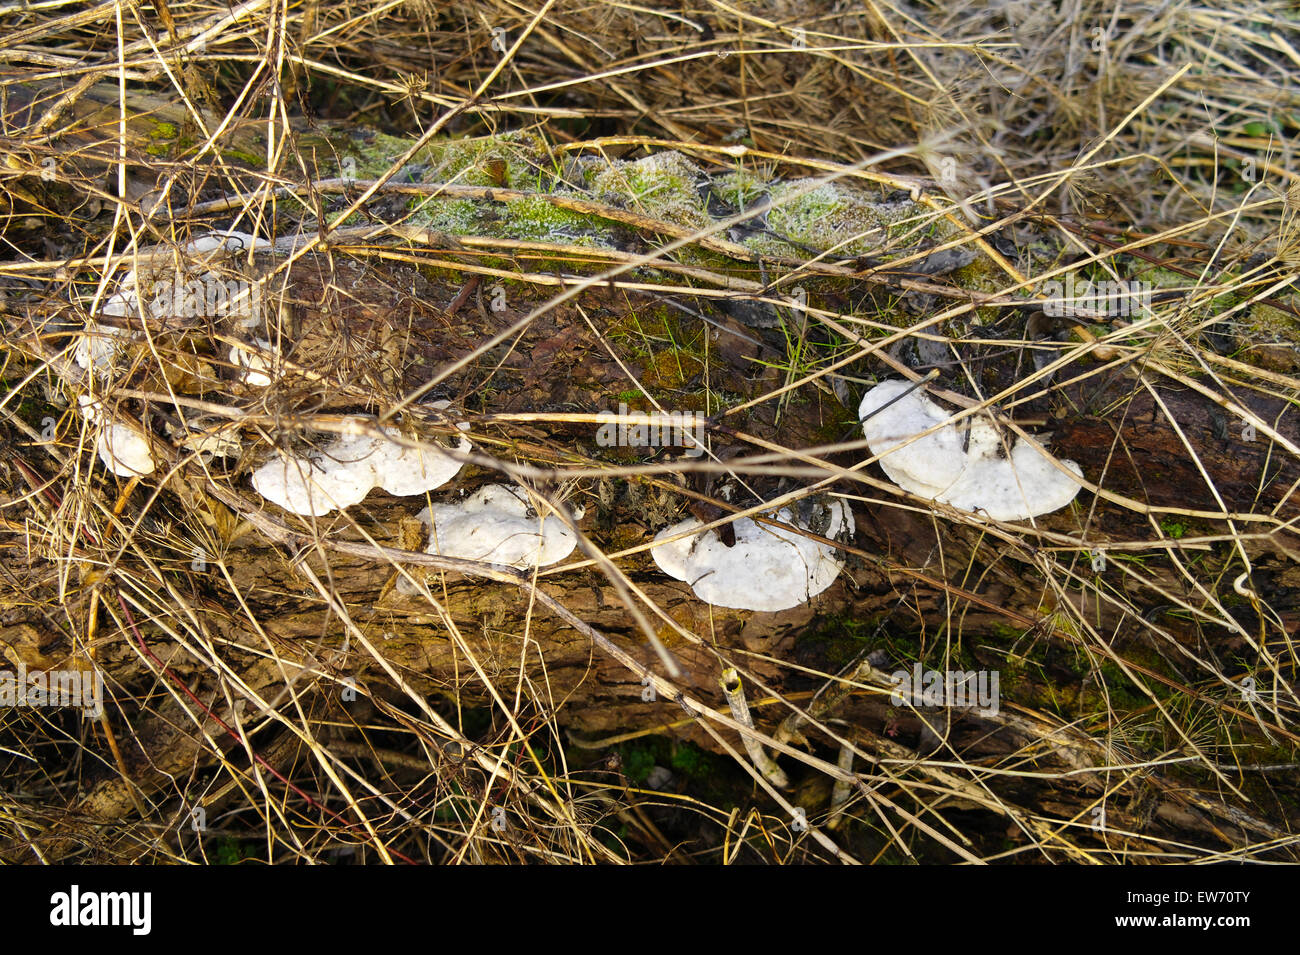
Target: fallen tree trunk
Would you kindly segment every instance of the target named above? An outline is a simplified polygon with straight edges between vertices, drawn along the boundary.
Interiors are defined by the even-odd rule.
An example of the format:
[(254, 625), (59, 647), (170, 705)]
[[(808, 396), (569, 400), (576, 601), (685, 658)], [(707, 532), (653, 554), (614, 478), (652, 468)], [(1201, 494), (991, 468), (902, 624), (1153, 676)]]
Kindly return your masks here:
[[(593, 566), (523, 575), (421, 555), (408, 502), (379, 495), (348, 514), (307, 521), (277, 512), (250, 492), (241, 463), (223, 474), (182, 453), (158, 497), (137, 492), (119, 521), (93, 517), (95, 539), (139, 553), (139, 529), (177, 518), (166, 545), (189, 571), (164, 570), (152, 608), (140, 590), (148, 576), (95, 580), (70, 606), (98, 593), (103, 614), (94, 655), (115, 689), (112, 721), (127, 719), (134, 735), (117, 772), (106, 768), (77, 812), (102, 823), (158, 797), (170, 776), (204, 756), (199, 737), (167, 729), (198, 699), (213, 745), (232, 759), (255, 738), (265, 757), (291, 766), (303, 751), (256, 719), (303, 693), (347, 721), (450, 706), (492, 709), (500, 695), (526, 689), (523, 716), (553, 724), (573, 751), (604, 751), (629, 733), (666, 735), (719, 752), (721, 737), (739, 742), (718, 678), (731, 665), (741, 670), (761, 739), (789, 764), (831, 765), (843, 724), (864, 758), (905, 761), (943, 750), (966, 762), (1005, 759), (1025, 746), (1053, 740), (1035, 759), (1040, 769), (1081, 772), (1077, 787), (1001, 791), (993, 809), (1028, 826), (1026, 809), (1051, 791), (1061, 813), (1081, 812), (1117, 754), (1107, 738), (1065, 729), (1033, 701), (1073, 677), (1081, 702), (1101, 668), (1117, 668), (1160, 699), (1172, 694), (1250, 719), (1250, 709), (1216, 697), (1195, 665), (1170, 669), (1153, 663), (1172, 648), (1217, 659), (1246, 649), (1259, 625), (1260, 605), (1233, 595), (1267, 594), (1267, 614), (1292, 633), (1300, 621), (1294, 519), (1299, 432), (1290, 402), (1244, 390), (1218, 402), (1186, 384), (1116, 379), (1053, 389), (1049, 398), (1052, 447), (1108, 493), (1014, 530), (906, 502), (874, 467), (843, 475), (831, 487), (853, 504), (856, 526), (842, 578), (808, 605), (772, 615), (712, 608), (658, 572), (644, 551), (617, 560), (680, 674), (671, 678), (609, 579)], [(346, 260), (324, 269), (313, 259), (294, 274), (294, 320), (303, 333), (287, 357), (297, 368), (319, 368), (331, 349), (336, 382), (321, 410), (356, 406), (348, 388), (405, 390), (526, 313), (535, 300), (525, 297), (503, 313), (457, 311), (464, 289), (397, 272), (370, 287), (390, 291), (326, 309), (316, 304), (341, 277), (369, 274)], [(630, 369), (599, 357), (603, 336), (580, 316), (603, 315), (605, 331), (626, 319), (604, 293), (592, 292), (526, 326), (507, 348), (487, 350), (441, 382), (464, 405), (488, 374), (510, 378), (510, 391), (480, 404), (479, 445), (559, 464), (565, 445), (598, 449), (556, 409), (594, 412)], [(641, 545), (696, 497), (728, 507), (682, 458), (654, 474), (597, 478), (585, 486), (583, 532), (606, 554)], [(1003, 671), (1001, 711), (945, 710), (940, 721), (890, 703), (888, 673), (909, 667), (895, 635), (922, 633), (916, 652), (936, 664), (961, 644), (965, 667)], [(835, 399), (827, 394), (796, 416), (759, 407), (744, 425), (717, 431), (717, 449), (737, 474), (757, 450), (735, 436), (742, 433), (794, 450), (854, 435)], [(1114, 812), (1132, 832), (1173, 827), (1184, 838), (1213, 842), (1227, 825), (1246, 839), (1276, 828), (1212, 798), (1193, 805), (1159, 779), (1149, 805)], [(722, 391), (761, 396), (778, 381), (745, 374), (776, 346), (720, 313), (701, 327), (721, 353), (701, 361)], [(12, 613), (3, 635), (11, 657), (37, 668), (76, 654), (75, 645), (42, 618)], [(1088, 555), (1103, 552), (1119, 567), (1128, 554), (1144, 562), (1119, 597)], [(1046, 646), (1052, 675), (1008, 672), (1025, 640)], [(150, 682), (172, 695), (183, 684), (194, 699), (136, 710), (129, 700)], [(1112, 658), (1071, 674), (1062, 658), (1095, 651), (1097, 635), (1115, 648)], [(182, 609), (187, 637), (149, 622), (173, 601)], [(765, 494), (791, 488), (790, 479), (758, 468), (748, 480)], [(1295, 743), (1286, 721), (1256, 715), (1264, 731)], [(112, 592), (134, 592), (132, 622), (110, 606)], [(145, 387), (132, 391), (148, 422), (160, 398)], [(865, 451), (828, 454), (829, 467), (851, 468)], [(557, 422), (502, 423), (527, 408)], [(217, 688), (234, 677), (244, 689), (241, 699), (224, 698)], [(1241, 557), (1251, 562), (1247, 585), (1231, 589)], [(35, 459), (22, 476), (56, 487)], [(271, 410), (263, 434), (297, 419)], [(492, 479), (482, 468), (465, 472), (462, 488)], [(404, 573), (428, 586), (427, 595), (395, 584)], [(395, 313), (404, 329), (399, 350), (390, 346)], [(215, 681), (200, 661), (221, 660)], [(976, 809), (978, 792), (957, 786)], [(55, 854), (76, 844), (55, 838)]]
[[(1299, 451), (1295, 380), (1206, 350), (1191, 372), (1144, 342), (1099, 347), (1030, 335), (983, 236), (932, 253), (962, 234), (933, 198), (874, 197), (860, 207), (902, 218), (933, 215), (935, 236), (878, 254), (792, 260), (811, 239), (704, 225), (699, 169), (675, 152), (609, 167), (645, 187), (636, 201), (572, 192), (610, 173), (572, 162), (533, 195), (518, 180), (545, 155), (526, 139), (504, 140), (455, 172), (484, 182), (431, 182), (408, 174), (379, 189), (387, 158), (357, 154), (365, 179), (311, 166), (312, 182), (278, 185), (277, 197), (309, 198), (355, 216), (266, 244), (250, 234), (197, 258), (182, 242), (131, 249), (89, 317), (76, 295), (24, 294), (6, 308), (6, 339), (23, 387), (51, 368), (58, 384), (7, 415), (3, 497), (8, 568), (0, 641), (11, 664), (37, 671), (94, 666), (106, 675), (109, 705), (95, 732), (102, 752), (40, 845), (51, 859), (74, 856), (99, 827), (130, 816), (180, 826), (197, 807), (213, 817), (256, 785), (293, 803), (297, 814), (365, 840), (370, 806), (417, 826), (423, 775), (475, 800), (563, 830), (577, 810), (552, 796), (554, 779), (582, 765), (597, 785), (650, 785), (637, 741), (662, 737), (694, 754), (698, 784), (712, 753), (732, 758), (726, 806), (757, 793), (787, 827), (805, 810), (824, 852), (840, 857), (823, 824), (881, 813), (950, 859), (975, 856), (922, 818), (937, 805), (972, 813), (981, 856), (999, 852), (1005, 838), (1038, 845), (1102, 807), (1111, 817), (1060, 851), (1073, 860), (1097, 851), (1158, 850), (1166, 839), (1217, 849), (1281, 837), (1293, 785), (1276, 782), (1297, 740), (1292, 635), (1300, 628)], [(385, 415), (428, 445), (469, 421), (475, 451), (440, 501), (504, 480), (526, 480), (540, 498), (574, 514), (590, 548), (539, 574), (430, 556), (417, 514), (427, 501), (373, 492), (361, 504), (310, 519), (287, 513), (254, 493), (248, 475), (278, 448), (318, 448), (362, 414)], [(956, 407), (1000, 394), (996, 416), (1079, 465), (1087, 485), (1070, 507), (1026, 521), (998, 522), (902, 493), (868, 457), (855, 408), (871, 381), (937, 369), (933, 392)], [(714, 608), (657, 569), (645, 548), (655, 533), (692, 512), (719, 516), (806, 490), (837, 496), (854, 514), (840, 578), (807, 604), (774, 614)], [(711, 454), (697, 461), (682, 448), (608, 447), (596, 439), (601, 415), (627, 407), (701, 414)], [(149, 436), (161, 466), (141, 481), (106, 479), (74, 403), (93, 392), (111, 419)], [(160, 285), (230, 287), (258, 297), (259, 309), (109, 309), (127, 274), (141, 303)], [(896, 673), (999, 674), (995, 707), (897, 696)], [(26, 211), (84, 200), (115, 155), (86, 148), (76, 175), (31, 196)], [(248, 202), (233, 180), (152, 221), (159, 231)], [(88, 376), (67, 355), (88, 334), (111, 343), (117, 364)], [(6, 107), (17, 126), (59, 114), (57, 92)], [(92, 96), (66, 102), (92, 142), (105, 113)], [(737, 670), (754, 728), (730, 705), (720, 680)], [(146, 170), (152, 132), (130, 125), (135, 166)], [(459, 143), (423, 152), (429, 166), (462, 162)], [(55, 277), (91, 263), (52, 257), (34, 270)], [(244, 126), (218, 145), (228, 159), (253, 140)], [(864, 823), (851, 844), (857, 853), (881, 851)], [(780, 769), (743, 755), (757, 746), (776, 756)], [(655, 250), (695, 235), (676, 259)], [(638, 817), (649, 842), (672, 844)], [(1043, 354), (1069, 359), (1044, 374)], [(101, 849), (115, 859), (129, 834)]]

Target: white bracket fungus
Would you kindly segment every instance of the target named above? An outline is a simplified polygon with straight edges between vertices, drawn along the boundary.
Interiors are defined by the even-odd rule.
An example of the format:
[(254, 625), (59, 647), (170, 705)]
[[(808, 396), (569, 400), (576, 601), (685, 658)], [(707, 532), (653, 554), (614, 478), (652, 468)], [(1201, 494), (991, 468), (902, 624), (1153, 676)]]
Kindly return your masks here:
[(111, 372), (121, 351), (133, 337), (132, 333), (125, 329), (91, 322), (87, 324), (76, 344), (73, 354), (73, 360), (81, 368), (87, 370), (92, 368), (101, 375)]
[(344, 436), (321, 450), (301, 457), (293, 456), (277, 450), (276, 455), (252, 474), (252, 486), (265, 498), (294, 513), (318, 516), (359, 503), (375, 485), (375, 475), (367, 461), (372, 450), (370, 438), (357, 436)]
[[(73, 361), (83, 369), (94, 368), (97, 372), (106, 373), (111, 371), (121, 350), (136, 337), (132, 331), (89, 321), (74, 350)], [(232, 252), (271, 247), (272, 243), (250, 234), (232, 230), (204, 234), (185, 244), (181, 251), (184, 255), (204, 255), (215, 251)], [(136, 268), (125, 273), (117, 288), (105, 301), (100, 310), (101, 314), (119, 317), (141, 316), (140, 281)], [(156, 299), (149, 306), (149, 314), (155, 318), (163, 317), (163, 303)], [(213, 277), (214, 273), (204, 271), (202, 278)], [(155, 253), (147, 257), (156, 260), (160, 257)]]
[[(231, 347), (229, 354), (229, 360), (236, 369), (239, 380), (247, 385), (255, 387), (268, 387), (273, 380), (268, 373), (272, 371), (273, 357), (271, 362), (247, 346), (238, 344)], [(269, 341), (255, 338), (253, 343), (262, 351), (274, 356), (279, 352)]]
[[(377, 442), (370, 462), (375, 474), (377, 485), (390, 494), (397, 496), (415, 496), (445, 485), (458, 473), (462, 465), (460, 461), (431, 449), (403, 445), (394, 440)], [(471, 449), (470, 441), (462, 436), (456, 449), (463, 454)], [(397, 429), (388, 428), (384, 431), (391, 436), (399, 436)]]
[[(796, 532), (758, 524), (748, 517), (734, 521), (735, 544), (729, 548), (713, 530), (656, 545), (650, 553), (660, 569), (674, 578), (688, 582), (697, 597), (715, 606), (767, 612), (786, 610), (806, 602), (829, 587), (844, 566), (835, 549)], [(830, 520), (818, 533), (833, 539), (853, 529), (851, 511), (838, 499), (827, 505)], [(703, 526), (700, 521), (692, 517), (660, 532), (654, 540), (660, 542)], [(804, 522), (792, 518), (789, 509), (778, 510), (775, 519), (792, 527), (809, 528)]]
[[(460, 461), (431, 447), (410, 447), (400, 442), (400, 432), (394, 428), (384, 428), (385, 437), (346, 434), (324, 448), (301, 457), (292, 456), (280, 451), (252, 474), (252, 485), (263, 497), (296, 514), (319, 516), (360, 502), (376, 485), (399, 497), (420, 494), (446, 484), (458, 473), (462, 465)], [(462, 437), (457, 448), (462, 454), (470, 449), (470, 442)]]
[(92, 426), (97, 429), (96, 450), (101, 461), (116, 475), (127, 478), (151, 474), (156, 466), (147, 437), (132, 426), (111, 421), (105, 422), (99, 403), (83, 394), (79, 399), (80, 410)]
[[(980, 417), (970, 421), (968, 428), (950, 421), (952, 416), (906, 380), (892, 379), (881, 383), (864, 395), (858, 411), (868, 445), (888, 477), (908, 492), (997, 520), (1021, 520), (1065, 507), (1076, 496), (1081, 483), (1055, 466), (1053, 458), (1026, 441), (1017, 440), (1006, 455), (998, 429)], [(1083, 472), (1073, 461), (1061, 460), (1060, 465), (1081, 478)]]
[[(435, 555), (507, 565), (522, 569), (550, 565), (561, 561), (572, 552), (577, 542), (576, 535), (556, 516), (543, 517), (532, 508), (525, 488), (489, 484), (470, 497), (453, 504), (436, 504), (421, 511), (418, 516), (431, 530), (427, 552)], [(573, 515), (577, 519), (582, 516), (579, 510)]]

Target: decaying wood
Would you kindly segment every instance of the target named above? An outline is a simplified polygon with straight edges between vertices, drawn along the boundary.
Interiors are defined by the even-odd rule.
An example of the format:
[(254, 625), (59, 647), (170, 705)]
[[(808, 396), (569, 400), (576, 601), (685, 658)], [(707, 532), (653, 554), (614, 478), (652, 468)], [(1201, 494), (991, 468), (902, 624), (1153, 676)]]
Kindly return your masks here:
[[(577, 746), (593, 746), (630, 728), (650, 728), (715, 749), (727, 721), (717, 674), (734, 664), (745, 674), (764, 741), (791, 755), (762, 700), (819, 700), (826, 689), (787, 667), (787, 659), (824, 667), (806, 640), (828, 616), (912, 629), (952, 616), (955, 599), (965, 640), (1015, 629), (1065, 643), (1079, 639), (1056, 626), (1032, 534), (994, 537), (920, 509), (892, 504), (874, 468), (834, 485), (854, 503), (855, 533), (845, 574), (811, 604), (783, 613), (728, 612), (699, 602), (685, 584), (660, 577), (644, 551), (620, 562), (684, 677), (673, 683), (604, 576), (591, 566), (529, 576), (420, 554), (404, 531), (417, 507), (379, 494), (347, 516), (318, 517), (314, 528), (258, 502), (237, 474), (232, 483), (185, 457), (172, 457), (178, 470), (165, 487), (203, 513), (225, 512), (225, 542), (186, 599), (207, 641), (220, 646), (254, 696), (275, 707), (297, 686), (332, 696), (353, 685), (380, 707), (403, 703), (386, 674), (391, 669), (420, 698), (490, 703), (485, 686), (531, 686)], [(1083, 498), (1095, 541), (1152, 539), (1152, 515), (1189, 515), (1209, 529), (1230, 517), (1247, 522), (1244, 544), (1281, 620), (1298, 625), (1295, 517), (1300, 427), (1289, 401), (1240, 389), (1230, 410), (1185, 385), (1116, 375), (1054, 390), (1049, 406), (1049, 448), (1079, 462), (1087, 478), (1131, 503)], [(353, 261), (310, 259), (295, 269), (290, 310), (300, 336), (287, 356), (297, 368), (330, 367), (342, 384), (321, 408), (356, 409), (356, 395), (401, 395), (497, 327), (510, 327), (529, 301), (501, 313), (462, 314), (464, 292), (398, 269), (363, 296), (334, 294), (368, 272)], [(889, 763), (908, 753), (890, 738), (944, 741), (967, 760), (1057, 738), (1036, 760), (1080, 773), (1079, 786), (1095, 791), (1110, 757), (1092, 738), (1051, 726), (1040, 712), (961, 713), (938, 728), (889, 706), (883, 677), (897, 660), (859, 670), (819, 713), (858, 727), (852, 738), (861, 758)], [(513, 386), (481, 411), (499, 413), (565, 408), (594, 409), (625, 374), (584, 324), (559, 309), (528, 327), (510, 352), (495, 352), (446, 379), (443, 390), (461, 401), (479, 385), (484, 367)], [(106, 822), (126, 810), (134, 798), (166, 799), (162, 787), (200, 754), (199, 737), (160, 725), (154, 738), (134, 739), (125, 780), (106, 768), (77, 813)], [(163, 667), (172, 681), (207, 683), (189, 655), (142, 619), (136, 628), (108, 629), (97, 661), (123, 690)], [(755, 396), (775, 385), (768, 373), (753, 378), (753, 333), (720, 313), (710, 340), (725, 353), (720, 387)], [(645, 540), (655, 528), (617, 502), (610, 518), (589, 507), (581, 530), (607, 552)], [(252, 713), (208, 694), (210, 744), (233, 756), (258, 729)], [(44, 665), (71, 647), (34, 617), (3, 630), (10, 654)], [(760, 408), (741, 429), (791, 448), (814, 446), (815, 416), (777, 418)], [(1232, 646), (1240, 635), (1164, 622), (1170, 636), (1193, 646)], [(1093, 602), (1088, 610), (1102, 634), (1140, 633), (1114, 603)], [(1204, 812), (1223, 821), (1236, 810), (1222, 805), (1177, 808), (1166, 794), (1141, 813), (1182, 813), (1203, 830)], [(664, 520), (688, 504), (691, 484), (659, 481)], [(292, 738), (277, 734), (262, 756), (274, 764), (304, 756)], [(1192, 586), (1171, 567), (1153, 570), (1161, 589), (1195, 600)], [(528, 442), (541, 451), (585, 435), (533, 427)], [(1077, 518), (1059, 514), (1036, 520), (1040, 548)], [(580, 301), (590, 314), (612, 314), (617, 301), (596, 290)], [(726, 456), (739, 471), (755, 449), (740, 442)], [(934, 776), (942, 783), (984, 804), (968, 784)], [(428, 587), (428, 597), (394, 585), (399, 577)], [(775, 491), (789, 480), (758, 476), (756, 485)], [(179, 704), (161, 704), (158, 715), (183, 719)], [(849, 744), (797, 734), (805, 746)], [(472, 468), (462, 486), (492, 478)], [(402, 345), (391, 348), (393, 325), (403, 326)], [(1160, 612), (1150, 599), (1127, 612)], [(311, 584), (329, 579), (330, 602)], [(854, 453), (841, 453), (832, 463), (852, 467)], [(1258, 833), (1267, 822), (1235, 820)], [(272, 647), (283, 664), (264, 659)], [(1040, 825), (1012, 814), (1016, 825)]]
[[(828, 617), (921, 632), (941, 621), (971, 643), (1012, 632), (1072, 647), (1084, 643), (1057, 618), (1063, 600), (1077, 601), (1097, 631), (1116, 641), (1150, 639), (1140, 620), (1158, 619), (1161, 634), (1197, 653), (1243, 646), (1239, 631), (1161, 615), (1170, 600), (1200, 601), (1194, 583), (1167, 562), (1146, 571), (1153, 585), (1122, 606), (1082, 587), (1065, 594), (1048, 585), (1042, 560), (1085, 523), (1089, 542), (1148, 542), (1147, 552), (1218, 552), (1198, 541), (1239, 522), (1238, 546), (1252, 561), (1252, 580), (1285, 626), (1300, 627), (1296, 489), (1300, 481), (1300, 424), (1291, 401), (1239, 387), (1229, 408), (1182, 383), (1116, 373), (1063, 384), (1027, 411), (1044, 414), (1046, 447), (1079, 463), (1088, 481), (1112, 493), (1015, 529), (979, 526), (904, 499), (874, 466), (844, 475), (830, 488), (852, 503), (856, 526), (842, 577), (808, 605), (775, 615), (713, 609), (656, 571), (645, 550), (618, 561), (683, 676), (673, 681), (604, 575), (591, 565), (530, 575), (424, 555), (407, 531), (422, 504), (377, 493), (349, 512), (303, 522), (252, 495), (246, 474), (269, 446), (323, 415), (381, 411), (528, 314), (545, 292), (518, 293), (503, 312), (472, 305), (465, 288), (402, 266), (383, 272), (342, 255), (323, 254), (297, 264), (278, 312), (293, 386), (258, 397), (214, 363), (193, 373), (201, 417), (238, 407), (254, 449), (220, 467), (170, 449), (171, 476), (132, 503), (151, 523), (172, 514), (193, 534), (195, 515), (207, 515), (205, 569), (176, 585), (192, 624), (255, 698), (276, 707), (301, 690), (322, 715), (336, 714), (345, 689), (387, 713), (419, 701), (491, 706), (490, 688), (526, 686), (576, 746), (596, 747), (630, 729), (667, 734), (715, 750), (742, 730), (729, 717), (717, 676), (730, 665), (742, 672), (764, 745), (840, 779), (860, 783), (825, 757), (825, 747), (847, 746), (878, 770), (943, 747), (974, 761), (1032, 748), (1035, 766), (1077, 774), (1081, 793), (1098, 792), (1114, 753), (1040, 712), (958, 713), (937, 726), (890, 706), (884, 676), (903, 660), (858, 670), (843, 693), (805, 673), (834, 670), (814, 639)], [(473, 433), (486, 455), (556, 464), (596, 453), (589, 425), (498, 423), (523, 412), (599, 412), (627, 381), (654, 369), (613, 359), (599, 334), (641, 299), (599, 287), (531, 322), (515, 339), (440, 377), (436, 392), (487, 423)], [(285, 767), (310, 755), (276, 723), (219, 694), (200, 647), (179, 648), (174, 631), (154, 626), (137, 592), (133, 623), (108, 607), (95, 657), (122, 698), (155, 679), (174, 694), (183, 683), (210, 713), (201, 735), (184, 725), (187, 706), (164, 699), (125, 755), (127, 777), (105, 765), (75, 814), (82, 819), (111, 821), (139, 797), (166, 804), (173, 776), (216, 751), (233, 760), (254, 740), (268, 766)], [(603, 512), (598, 479), (583, 485), (583, 533), (607, 554), (637, 546), (712, 488), (682, 471), (624, 483)], [(740, 434), (796, 450), (824, 444), (826, 423), (846, 414), (834, 394), (821, 394), (782, 416), (769, 403), (714, 433), (718, 455), (741, 474), (756, 448)], [(712, 387), (749, 399), (777, 388), (776, 343), (707, 303), (693, 302), (711, 321), (702, 330), (721, 357), (708, 367)], [(1217, 819), (1260, 834), (1272, 826), (1224, 803), (1188, 803), (1157, 779), (1151, 804), (1115, 813), (1134, 828), (1159, 815), (1211, 839)], [(17, 615), (0, 627), (10, 657), (45, 666), (74, 652), (67, 636), (38, 615)], [(790, 708), (834, 698), (817, 716), (854, 727), (848, 735), (780, 735), (775, 726)], [(165, 395), (180, 379), (123, 388), (127, 414), (172, 416)], [(749, 481), (766, 499), (798, 486), (788, 475), (758, 472)], [(968, 784), (928, 768), (929, 778), (978, 807), (989, 802)], [(465, 470), (452, 492), (501, 478), (484, 465)], [(1174, 517), (1193, 525), (1180, 541), (1160, 536), (1158, 522)], [(129, 539), (130, 510), (118, 522), (97, 520), (98, 532)], [(833, 465), (852, 469), (864, 451), (830, 454)], [(1006, 809), (1013, 824), (1036, 830), (1043, 823)], [(224, 348), (229, 329), (202, 330)], [(1278, 737), (1297, 742), (1288, 729), (1264, 719)], [(55, 360), (50, 346), (33, 340), (30, 348)], [(55, 840), (47, 846), (56, 856), (71, 844)], [(115, 589), (111, 568), (97, 587)], [(856, 440), (851, 423), (834, 439)], [(484, 771), (502, 771), (481, 755)]]

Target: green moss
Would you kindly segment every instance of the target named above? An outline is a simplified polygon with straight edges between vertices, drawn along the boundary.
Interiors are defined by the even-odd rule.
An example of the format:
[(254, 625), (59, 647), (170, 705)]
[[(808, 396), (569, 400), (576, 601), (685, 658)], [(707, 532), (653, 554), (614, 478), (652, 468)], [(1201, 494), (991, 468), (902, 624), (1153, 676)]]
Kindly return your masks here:
[[(641, 311), (630, 311), (612, 323), (608, 335), (630, 359), (642, 365), (641, 382), (654, 398), (667, 400), (677, 410), (711, 413), (710, 396), (703, 391), (694, 391), (688, 386), (704, 372), (714, 357), (707, 347), (706, 326), (699, 322), (685, 321), (682, 314), (665, 306)], [(638, 391), (635, 400), (643, 399)]]
[(879, 629), (879, 620), (867, 620), (844, 613), (828, 614), (816, 629), (810, 629), (797, 636), (795, 647), (796, 656), (802, 661), (821, 666), (831, 672), (838, 671), (860, 657), (870, 649), (870, 639)]
[(1243, 352), (1237, 357), (1261, 367), (1280, 372), (1290, 372), (1300, 369), (1300, 318), (1288, 311), (1265, 303), (1256, 303), (1248, 309), (1236, 314), (1237, 343)]
[[(537, 136), (526, 133), (509, 133), (488, 137), (436, 139), (420, 149), (394, 177), (398, 180), (457, 183), (490, 187), (534, 188), (548, 185), (538, 177), (551, 166), (544, 142)], [(364, 129), (337, 135), (331, 140), (342, 158), (354, 158), (357, 178), (364, 179), (376, 178), (388, 172), (394, 161), (411, 146), (411, 140)]]
[(1300, 318), (1288, 311), (1263, 303), (1257, 303), (1250, 309), (1249, 329), (1262, 336), (1270, 336), (1294, 342), (1300, 338)]
[(358, 211), (340, 220), (331, 220), (331, 228), (352, 227), (364, 225), (371, 221), (364, 212)]
[(697, 778), (707, 775), (713, 763), (713, 757), (689, 742), (674, 744), (670, 758), (671, 768), (690, 778)]
[[(147, 142), (144, 147), (146, 153), (151, 156), (176, 158), (189, 154), (200, 141), (195, 139), (193, 131), (174, 123), (160, 120), (155, 122), (145, 132)], [(266, 154), (252, 151), (264, 145), (262, 138), (255, 135), (224, 136), (216, 145), (223, 160), (254, 168), (263, 166), (266, 161)], [(232, 144), (238, 141), (239, 147)]]
[(256, 860), (253, 847), (239, 840), (231, 838), (221, 838), (217, 840), (215, 851), (213, 855), (213, 864), (226, 866), (242, 864), (246, 860)]
[(701, 169), (679, 153), (669, 151), (657, 153), (635, 161), (617, 161), (595, 172), (591, 178), (591, 188), (601, 200), (614, 205), (624, 206), (647, 216), (692, 229), (702, 229), (712, 223), (696, 184), (704, 177)]
[(992, 632), (999, 640), (1013, 642), (1013, 643), (1021, 638), (1023, 631), (1015, 627), (1004, 624), (997, 623), (992, 625)]
[(713, 192), (726, 204), (737, 211), (742, 211), (748, 209), (761, 200), (768, 189), (768, 183), (763, 177), (752, 171), (746, 170), (737, 170), (715, 178), (712, 183)]
[[(968, 264), (952, 271), (947, 278), (961, 287), (989, 294), (1005, 294), (1005, 289), (1014, 283), (1004, 270), (990, 257), (981, 251), (977, 251), (974, 260)], [(974, 325), (989, 325), (994, 323), (1005, 313), (1005, 309), (995, 306), (978, 306), (974, 312)], [(1031, 290), (1027, 288), (1013, 293), (1013, 297), (1028, 300), (1033, 296)]]
[[(1108, 660), (1100, 664), (1101, 682), (1104, 686), (1112, 706), (1122, 710), (1132, 709), (1146, 705), (1149, 701), (1148, 697), (1132, 683), (1116, 663)], [(1100, 703), (1100, 692), (1095, 685), (1089, 688), (1086, 696)], [(1154, 688), (1160, 686), (1152, 681), (1147, 682)]]
[(541, 195), (505, 202), (505, 216), (496, 222), (492, 231), (502, 237), (521, 239), (530, 239), (581, 245), (598, 246), (607, 244), (601, 237), (601, 220), (562, 208)]
[(256, 168), (262, 166), (266, 160), (265, 156), (227, 147), (221, 149), (222, 158), (230, 162), (234, 162), (250, 168)]
[(154, 156), (168, 156), (176, 144), (179, 134), (179, 130), (176, 124), (159, 120), (147, 133), (150, 143), (145, 149), (148, 154)]
[(450, 200), (419, 198), (411, 201), (411, 223), (440, 232), (455, 235), (468, 235), (477, 234), (481, 214), (479, 205), (469, 199), (454, 199)]
[(1169, 537), (1173, 539), (1180, 539), (1187, 533), (1188, 525), (1184, 522), (1178, 521), (1172, 518), (1161, 519), (1160, 526), (1163, 532)]
[[(837, 182), (817, 184), (817, 179), (800, 179), (773, 185), (770, 191), (771, 210), (768, 215), (768, 227), (777, 234), (804, 245), (819, 249), (834, 249), (836, 255), (851, 256), (878, 252), (892, 236), (891, 229), (918, 209), (910, 203), (888, 205), (873, 201), (866, 195)], [(767, 234), (757, 234), (745, 239), (746, 246), (761, 254), (787, 256), (803, 254), (799, 249)]]
[(859, 420), (855, 412), (832, 400), (826, 395), (818, 393), (818, 409), (820, 413), (820, 424), (811, 434), (814, 444), (832, 444), (843, 440), (847, 431), (854, 437), (858, 436), (853, 434), (859, 427)]
[[(1196, 277), (1186, 275), (1167, 269), (1156, 267), (1144, 271), (1134, 277), (1150, 284), (1153, 288), (1166, 291), (1175, 291), (1183, 295), (1195, 310), (1193, 314), (1199, 322), (1219, 315), (1239, 304), (1243, 297), (1235, 291), (1225, 291), (1212, 296), (1200, 290), (1201, 284)], [(1239, 312), (1233, 315), (1234, 321), (1241, 321), (1244, 316)], [(1226, 280), (1228, 276), (1223, 276), (1218, 280)]]
[(666, 766), (690, 781), (709, 782), (725, 773), (735, 774), (735, 766), (730, 761), (706, 752), (693, 744), (671, 740), (665, 737), (652, 736), (622, 744), (619, 748), (622, 759), (622, 770), (631, 782), (637, 785), (643, 785), (655, 765)]

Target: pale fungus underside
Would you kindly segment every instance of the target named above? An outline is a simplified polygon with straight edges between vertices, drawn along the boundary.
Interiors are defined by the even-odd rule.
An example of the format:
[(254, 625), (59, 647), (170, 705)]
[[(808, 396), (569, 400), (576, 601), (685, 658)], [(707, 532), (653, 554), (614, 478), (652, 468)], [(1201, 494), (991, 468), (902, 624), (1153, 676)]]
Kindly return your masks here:
[(872, 454), (879, 456), (879, 465), (894, 482), (911, 493), (997, 520), (1022, 520), (1064, 508), (1078, 494), (1081, 469), (1073, 461), (1061, 460), (1059, 469), (1052, 457), (1025, 441), (1006, 436), (979, 414), (958, 423), (911, 382), (896, 379), (883, 382), (864, 394), (858, 413)]

